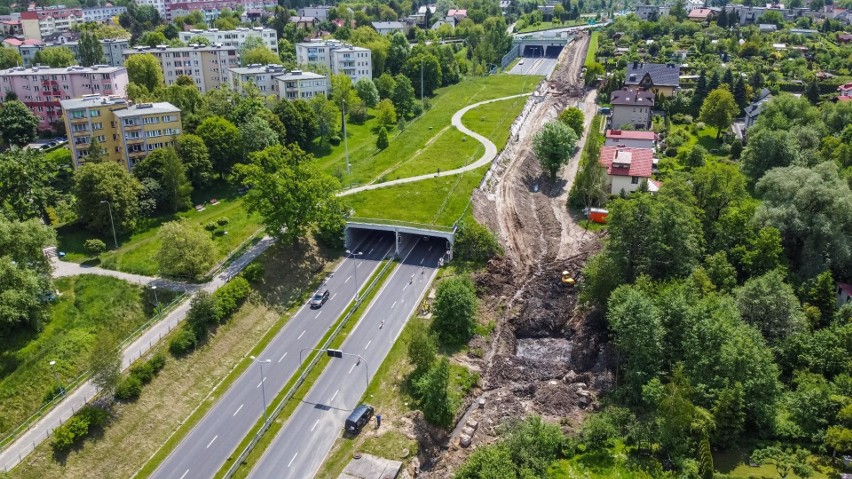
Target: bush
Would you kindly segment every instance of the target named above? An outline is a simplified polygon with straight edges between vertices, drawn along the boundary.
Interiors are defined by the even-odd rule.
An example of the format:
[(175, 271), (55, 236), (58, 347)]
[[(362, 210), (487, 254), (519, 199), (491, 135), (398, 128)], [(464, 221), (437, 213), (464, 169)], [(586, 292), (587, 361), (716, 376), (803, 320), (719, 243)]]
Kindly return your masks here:
[(87, 239), (84, 243), (84, 248), (90, 255), (97, 256), (106, 251), (107, 247), (103, 240), (97, 239)]
[(260, 263), (255, 262), (248, 265), (243, 271), (241, 275), (248, 281), (251, 283), (258, 283), (262, 281), (265, 274), (265, 270), (264, 266)]
[(191, 328), (185, 327), (178, 331), (169, 344), (169, 351), (175, 356), (182, 356), (194, 349), (197, 343), (197, 338), (195, 333)]
[[(74, 443), (76, 438), (75, 437), (68, 427), (68, 423), (55, 429), (53, 433), (53, 440), (51, 444), (55, 452), (64, 452), (70, 450)], [(72, 418), (69, 422), (73, 420)]]
[(204, 227), (205, 230), (210, 231), (215, 231), (218, 227), (217, 223), (212, 221), (211, 222), (205, 223), (203, 227)]
[(142, 387), (142, 382), (137, 376), (132, 373), (132, 374), (121, 379), (116, 387), (114, 395), (117, 400), (127, 402), (135, 401), (141, 395)]
[(236, 311), (247, 298), (251, 291), (248, 281), (241, 276), (237, 276), (214, 293), (213, 298), (216, 309), (219, 314), (219, 319), (223, 321)]
[(739, 159), (743, 150), (742, 140), (737, 139), (732, 142), (730, 149), (730, 152), (732, 159)]
[(211, 295), (205, 291), (199, 291), (192, 299), (190, 303), (190, 309), (187, 314), (186, 325), (193, 329), (197, 338), (205, 337), (208, 327), (218, 322), (221, 316), (215, 301)]
[(89, 429), (101, 427), (105, 425), (109, 419), (110, 415), (108, 411), (102, 408), (94, 406), (86, 406), (78, 412), (79, 416), (85, 419), (88, 423)]
[(166, 359), (165, 355), (161, 352), (156, 352), (148, 361), (148, 363), (151, 367), (154, 374), (158, 373), (162, 370), (165, 365)]
[(88, 434), (91, 428), (95, 428), (103, 426), (109, 420), (109, 414), (106, 410), (92, 406), (86, 406), (73, 416), (63, 425), (55, 429), (53, 433), (54, 438), (51, 445), (56, 452), (65, 452), (69, 450), (79, 441), (85, 438)]
[(435, 317), (432, 326), (442, 343), (448, 345), (461, 345), (469, 341), (475, 331), (475, 326), (474, 322), (477, 300), (471, 280), (466, 277), (454, 277), (444, 281), (438, 285), (434, 307)]
[(138, 379), (141, 384), (147, 384), (152, 380), (154, 376), (154, 372), (152, 366), (148, 362), (145, 362), (134, 365), (130, 368), (129, 375)]
[(229, 219), (226, 217), (221, 217), (216, 220), (216, 224), (220, 226), (224, 226), (228, 224), (229, 224)]
[(489, 230), (474, 220), (460, 222), (456, 237), (455, 250), (458, 257), (463, 260), (478, 262), (483, 262), (500, 253), (500, 246), (494, 234)]

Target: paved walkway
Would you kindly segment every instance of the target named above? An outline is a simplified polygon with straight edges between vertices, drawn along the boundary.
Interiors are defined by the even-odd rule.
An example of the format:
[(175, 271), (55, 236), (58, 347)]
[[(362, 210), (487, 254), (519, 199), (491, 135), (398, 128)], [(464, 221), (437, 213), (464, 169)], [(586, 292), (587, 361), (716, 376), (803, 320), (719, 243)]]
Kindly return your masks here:
[(452, 176), (477, 169), (490, 163), (496, 156), (498, 152), (496, 145), (487, 138), (469, 129), (463, 125), (462, 120), (463, 115), (472, 109), (489, 103), (522, 97), (530, 96), (532, 93), (520, 94), (483, 101), (473, 104), (461, 109), (454, 114), (450, 123), (463, 133), (479, 141), (485, 148), (485, 153), (478, 160), (463, 167), (434, 174), (428, 174), (394, 180), (381, 183), (370, 184), (350, 189), (339, 193), (338, 196), (346, 196), (365, 191), (396, 185), (421, 181), (438, 177)]
[[(23, 460), (39, 443), (50, 438), (52, 431), (84, 406), (96, 395), (97, 389), (89, 380), (72, 391), (42, 418), (32, 425), (0, 453), (0, 471), (8, 471)], [(127, 345), (123, 350), (122, 369), (127, 368), (135, 360), (145, 354), (184, 319), (189, 309), (190, 298), (187, 298), (158, 322), (154, 323), (134, 341)], [(202, 289), (211, 293), (223, 285), (253, 260), (270, 247), (274, 240), (267, 236), (234, 261), (209, 282), (202, 285), (182, 285), (189, 290)], [(57, 262), (62, 271), (57, 270), (56, 276), (66, 276), (74, 274), (98, 274), (120, 278), (139, 284), (147, 284), (163, 281), (157, 278), (127, 274), (99, 268), (89, 268), (71, 263)]]
[(187, 292), (198, 289), (201, 285), (178, 282), (162, 278), (140, 275), (118, 271), (111, 270), (94, 266), (87, 266), (71, 262), (61, 261), (54, 257), (51, 261), (53, 268), (52, 276), (55, 278), (84, 275), (93, 275), (108, 276), (120, 279), (131, 283), (145, 286), (149, 285), (167, 289)]

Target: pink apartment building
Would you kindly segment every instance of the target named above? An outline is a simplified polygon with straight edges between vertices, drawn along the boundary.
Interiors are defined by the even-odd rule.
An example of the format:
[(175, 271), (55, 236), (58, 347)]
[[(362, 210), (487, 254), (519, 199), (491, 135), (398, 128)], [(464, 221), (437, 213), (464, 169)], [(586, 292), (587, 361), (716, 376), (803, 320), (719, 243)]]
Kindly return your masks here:
[(125, 96), (129, 80), (126, 68), (97, 65), (92, 67), (73, 66), (64, 68), (33, 67), (29, 68), (17, 67), (0, 71), (0, 83), (3, 98), (12, 91), (40, 120), (38, 128), (42, 130), (50, 129), (53, 123), (61, 120), (62, 112), (60, 100), (67, 100), (92, 94)]

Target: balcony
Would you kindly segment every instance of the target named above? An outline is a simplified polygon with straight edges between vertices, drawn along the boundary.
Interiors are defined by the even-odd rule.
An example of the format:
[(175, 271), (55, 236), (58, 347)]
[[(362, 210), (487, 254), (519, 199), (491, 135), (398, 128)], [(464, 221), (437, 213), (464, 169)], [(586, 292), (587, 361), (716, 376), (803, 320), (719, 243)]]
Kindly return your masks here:
[(72, 117), (70, 121), (72, 125), (77, 124), (84, 124), (88, 123), (88, 118), (84, 117), (80, 118), (76, 118)]
[(143, 125), (139, 124), (123, 124), (122, 126), (125, 131), (141, 131)]
[(125, 139), (125, 143), (129, 145), (136, 144), (140, 144), (144, 143), (145, 138), (141, 137), (137, 137), (139, 138), (129, 138)]
[(128, 151), (127, 156), (128, 154), (128, 158), (135, 159), (141, 158), (147, 155), (147, 152), (143, 150), (139, 150), (141, 151)]

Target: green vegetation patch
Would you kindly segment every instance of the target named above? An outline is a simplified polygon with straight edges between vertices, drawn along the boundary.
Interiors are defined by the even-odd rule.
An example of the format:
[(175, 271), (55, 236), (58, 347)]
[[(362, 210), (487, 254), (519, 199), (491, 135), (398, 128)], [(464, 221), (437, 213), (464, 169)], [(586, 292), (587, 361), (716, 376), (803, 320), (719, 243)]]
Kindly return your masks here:
[(508, 141), (510, 134), (510, 127), (522, 110), (529, 97), (525, 96), (482, 105), (469, 111), (463, 115), (462, 122), (468, 128), (490, 139), (496, 146), (498, 150), (502, 150)]

